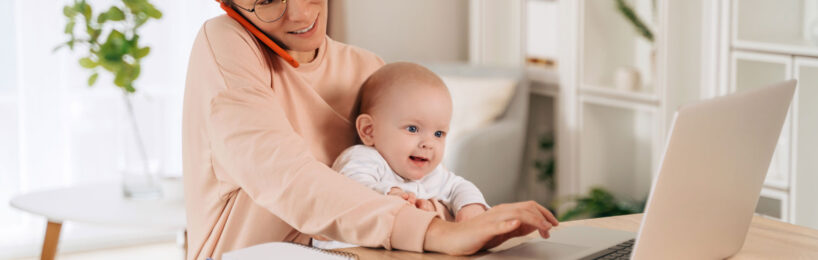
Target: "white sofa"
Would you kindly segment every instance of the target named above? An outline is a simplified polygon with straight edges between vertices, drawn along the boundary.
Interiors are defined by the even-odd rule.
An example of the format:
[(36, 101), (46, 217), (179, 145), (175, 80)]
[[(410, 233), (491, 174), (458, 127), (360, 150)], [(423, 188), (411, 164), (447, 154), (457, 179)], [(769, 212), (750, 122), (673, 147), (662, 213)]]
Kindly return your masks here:
[[(443, 164), (457, 174), (472, 182), (480, 188), (490, 205), (514, 201), (520, 186), (525, 139), (527, 126), (529, 94), (528, 84), (521, 69), (479, 66), (460, 64), (423, 64), (443, 78), (448, 85), (458, 84), (467, 86), (449, 86), (450, 90), (454, 87), (468, 89), (471, 82), (485, 89), (487, 82), (497, 82), (498, 88), (504, 88), (502, 82), (510, 82), (514, 87), (508, 94), (504, 94), (506, 105), (498, 110), (498, 115), (489, 122), (465, 131), (448, 139)], [(461, 91), (452, 91), (453, 100), (469, 98), (469, 102), (479, 98), (477, 93), (468, 93)], [(486, 116), (471, 113), (473, 109), (476, 113), (485, 113), (484, 108), (470, 109), (466, 116), (473, 117)], [(461, 121), (454, 117), (452, 128), (457, 128), (456, 122)], [(457, 116), (458, 105), (455, 101), (455, 116)]]

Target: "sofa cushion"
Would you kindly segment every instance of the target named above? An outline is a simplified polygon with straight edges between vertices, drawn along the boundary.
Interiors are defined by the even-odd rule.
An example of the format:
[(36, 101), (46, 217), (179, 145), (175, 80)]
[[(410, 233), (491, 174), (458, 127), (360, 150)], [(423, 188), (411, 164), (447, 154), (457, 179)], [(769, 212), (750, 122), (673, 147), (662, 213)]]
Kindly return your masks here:
[(453, 109), (451, 125), (447, 136), (447, 140), (452, 141), (465, 134), (473, 130), (487, 126), (496, 120), (506, 109), (513, 96), (515, 88), (517, 84), (517, 79), (496, 77), (492, 78), (480, 77), (442, 76), (441, 78), (448, 87), (452, 97), (453, 103)]

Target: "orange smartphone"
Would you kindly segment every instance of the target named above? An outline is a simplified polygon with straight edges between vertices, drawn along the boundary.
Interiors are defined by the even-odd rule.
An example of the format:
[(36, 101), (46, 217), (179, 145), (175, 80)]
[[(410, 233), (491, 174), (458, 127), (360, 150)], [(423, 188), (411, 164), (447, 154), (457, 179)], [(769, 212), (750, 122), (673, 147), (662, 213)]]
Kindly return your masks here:
[(227, 14), (229, 16), (241, 24), (244, 28), (248, 30), (256, 37), (275, 52), (278, 55), (284, 59), (295, 68), (299, 68), (299, 63), (291, 56), (284, 50), (273, 41), (269, 37), (248, 21), (240, 14), (220, 0), (215, 0), (220, 3), (220, 6)]

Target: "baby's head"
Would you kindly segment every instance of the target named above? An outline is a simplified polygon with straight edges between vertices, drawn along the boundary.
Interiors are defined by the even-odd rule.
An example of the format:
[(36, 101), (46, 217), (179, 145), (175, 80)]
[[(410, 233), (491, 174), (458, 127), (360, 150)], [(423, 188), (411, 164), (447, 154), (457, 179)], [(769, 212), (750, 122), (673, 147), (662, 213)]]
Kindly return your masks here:
[(356, 121), (356, 129), (363, 144), (374, 147), (386, 160), (392, 170), (405, 179), (419, 180), (436, 168), (441, 161), (444, 153), (446, 133), (449, 129), (452, 111), (452, 101), (447, 88), (439, 77), (424, 67), (412, 63), (400, 62), (385, 65), (370, 76), (361, 87), (360, 112)]

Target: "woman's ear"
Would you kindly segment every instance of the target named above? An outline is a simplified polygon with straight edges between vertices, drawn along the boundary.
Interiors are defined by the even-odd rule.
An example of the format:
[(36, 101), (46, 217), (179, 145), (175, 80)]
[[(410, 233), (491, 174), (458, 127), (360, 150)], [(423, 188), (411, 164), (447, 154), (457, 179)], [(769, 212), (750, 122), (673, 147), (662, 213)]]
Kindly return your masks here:
[(369, 146), (374, 146), (374, 142), (373, 129), (374, 122), (372, 116), (368, 114), (360, 114), (356, 120), (356, 129), (359, 137), (363, 144)]

